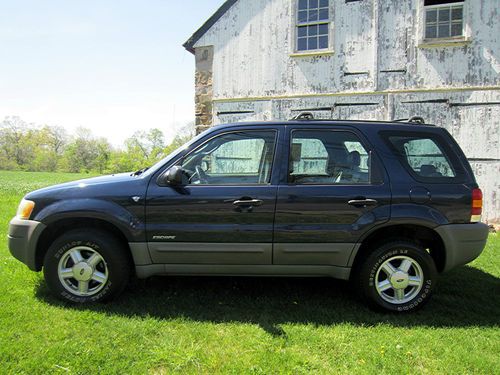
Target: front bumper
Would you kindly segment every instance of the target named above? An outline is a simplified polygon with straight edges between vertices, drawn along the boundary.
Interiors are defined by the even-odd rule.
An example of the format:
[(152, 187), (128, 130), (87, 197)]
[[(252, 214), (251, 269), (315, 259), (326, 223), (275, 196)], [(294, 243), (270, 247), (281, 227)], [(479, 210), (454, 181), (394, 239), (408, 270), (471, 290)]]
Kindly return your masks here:
[(472, 224), (453, 224), (440, 226), (435, 229), (443, 240), (446, 252), (446, 257), (445, 266), (443, 271), (447, 271), (470, 262), (477, 258), (481, 254), (485, 247), (489, 233), (489, 229), (487, 225), (483, 223), (476, 223)]
[(16, 218), (11, 220), (9, 227), (8, 240), (8, 244), (11, 254), (17, 259), (24, 263), (33, 271), (40, 271), (40, 270), (36, 263), (36, 249), (38, 240), (41, 234), (46, 227), (45, 225), (37, 221), (23, 220)]

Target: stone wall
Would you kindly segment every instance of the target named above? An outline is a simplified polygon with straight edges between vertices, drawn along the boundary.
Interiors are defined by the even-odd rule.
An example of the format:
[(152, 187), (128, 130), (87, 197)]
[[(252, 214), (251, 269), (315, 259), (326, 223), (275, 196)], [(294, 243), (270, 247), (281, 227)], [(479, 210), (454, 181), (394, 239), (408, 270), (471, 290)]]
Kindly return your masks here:
[(213, 116), (212, 112), (213, 108), (213, 63), (214, 51), (213, 46), (196, 48), (195, 53), (196, 62), (195, 83), (195, 104), (196, 126), (196, 132), (199, 133), (207, 129), (213, 122)]

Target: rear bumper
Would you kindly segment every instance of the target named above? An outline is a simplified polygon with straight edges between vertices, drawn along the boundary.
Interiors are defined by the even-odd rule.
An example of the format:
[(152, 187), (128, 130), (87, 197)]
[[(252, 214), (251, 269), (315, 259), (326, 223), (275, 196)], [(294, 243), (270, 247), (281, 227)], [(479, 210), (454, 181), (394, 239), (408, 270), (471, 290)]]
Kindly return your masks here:
[(488, 225), (481, 223), (473, 224), (453, 224), (440, 226), (434, 229), (441, 237), (445, 245), (446, 255), (445, 267), (443, 271), (447, 271), (470, 262), (477, 258), (481, 254), (485, 247), (488, 238), (489, 230)]
[(14, 218), (11, 221), (9, 226), (8, 241), (9, 250), (14, 257), (28, 266), (32, 271), (40, 271), (36, 265), (36, 246), (41, 233), (42, 233), (46, 226), (39, 222)]

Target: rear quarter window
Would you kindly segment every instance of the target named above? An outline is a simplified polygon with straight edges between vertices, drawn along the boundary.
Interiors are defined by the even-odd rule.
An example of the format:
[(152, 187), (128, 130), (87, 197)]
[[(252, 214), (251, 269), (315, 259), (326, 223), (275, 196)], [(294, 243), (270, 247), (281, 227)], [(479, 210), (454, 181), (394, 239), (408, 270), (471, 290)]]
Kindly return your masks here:
[(414, 178), (420, 181), (441, 183), (452, 182), (458, 182), (464, 179), (465, 172), (456, 154), (450, 146), (441, 136), (435, 134), (409, 133), (393, 133), (392, 132), (382, 134), (385, 140), (404, 166)]

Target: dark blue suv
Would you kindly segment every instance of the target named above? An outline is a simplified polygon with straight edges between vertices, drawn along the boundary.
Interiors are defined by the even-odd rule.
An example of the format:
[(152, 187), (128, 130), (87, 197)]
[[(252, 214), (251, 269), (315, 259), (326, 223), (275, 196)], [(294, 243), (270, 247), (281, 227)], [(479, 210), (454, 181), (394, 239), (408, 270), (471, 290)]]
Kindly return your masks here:
[(80, 303), (102, 301), (115, 296), (124, 289), (132, 273), (143, 279), (153, 275), (218, 275), (332, 277), (352, 281), (362, 296), (373, 305), (388, 310), (402, 312), (419, 308), (429, 299), (438, 274), (472, 261), (482, 252), (488, 237), (488, 227), (481, 223), (482, 195), (466, 157), (447, 130), (436, 126), (406, 122), (326, 121), (306, 119), (279, 123), (228, 124), (211, 128), (152, 167), (133, 173), (94, 178), (55, 186), (30, 193), (23, 200), (9, 230), (9, 246), (13, 255), (35, 271), (44, 270), (46, 282), (54, 293), (64, 299)]

